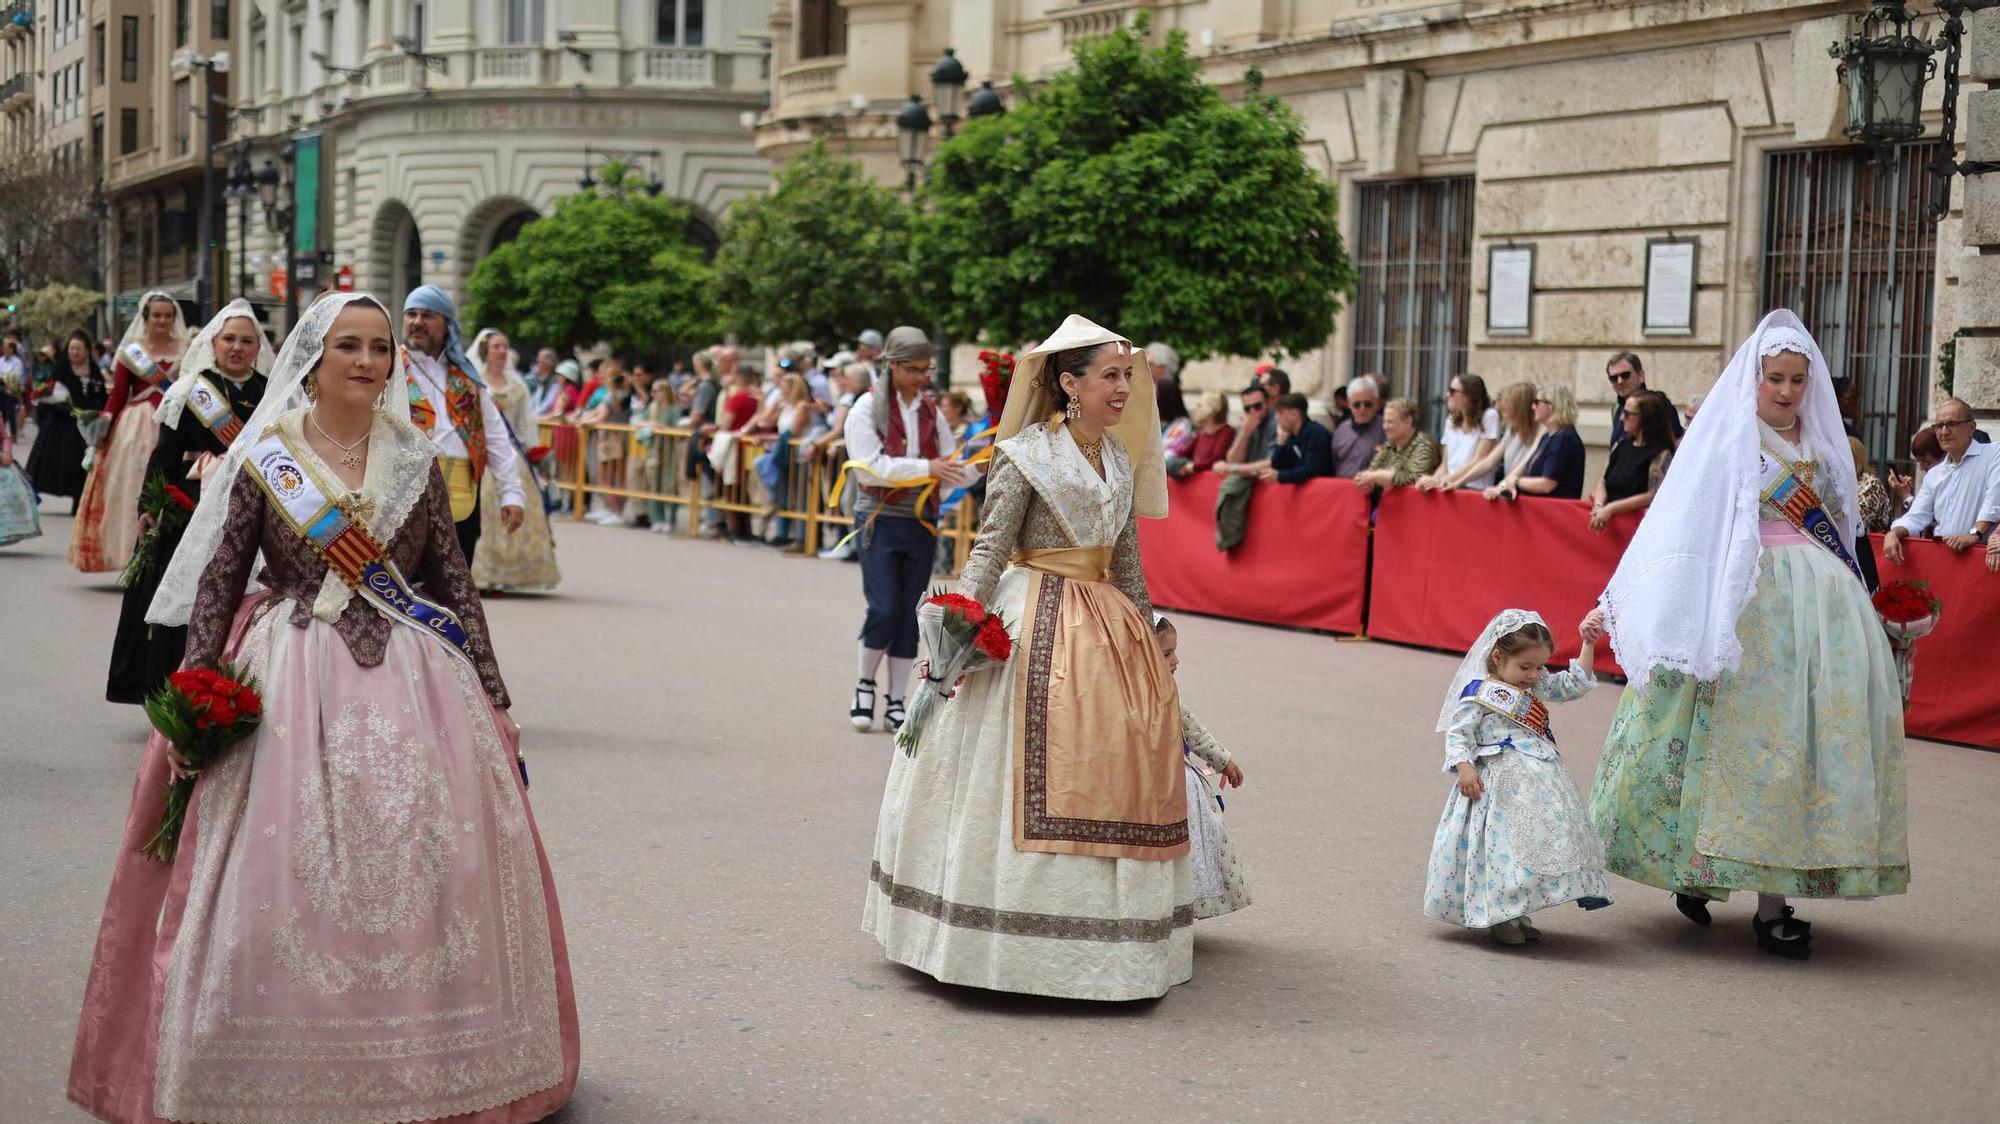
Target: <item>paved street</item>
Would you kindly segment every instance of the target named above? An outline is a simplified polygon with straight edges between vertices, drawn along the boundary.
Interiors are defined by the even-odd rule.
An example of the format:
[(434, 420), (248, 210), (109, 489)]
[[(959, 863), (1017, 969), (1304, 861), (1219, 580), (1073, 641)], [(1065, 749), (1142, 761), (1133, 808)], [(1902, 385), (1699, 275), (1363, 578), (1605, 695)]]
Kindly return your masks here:
[[(1623, 882), (1609, 912), (1551, 911), (1541, 946), (1507, 950), (1420, 916), (1425, 858), (1447, 785), (1433, 721), (1456, 657), (1204, 620), (1181, 621), (1185, 697), (1245, 765), (1249, 786), (1228, 803), (1256, 905), (1198, 928), (1195, 981), (1158, 1002), (1105, 1007), (957, 991), (885, 963), (857, 924), (889, 739), (846, 729), (860, 586), (856, 569), (737, 547), (562, 523), (560, 596), (503, 598), (488, 606), (530, 756), (535, 800), (565, 909), (582, 1018), (584, 1067), (569, 1124), (664, 1121), (1709, 1120), (1992, 1120), (2000, 1083), (1992, 1063), (2000, 988), (1994, 867), (2000, 855), (2000, 755), (1916, 742), (1910, 752), (1913, 893), (1880, 903), (1807, 904), (1819, 938), (1810, 964), (1787, 963), (1754, 950), (1747, 900), (1719, 908), (1716, 928), (1695, 930), (1662, 894)], [(41, 539), (0, 551), (0, 886), (11, 906), (0, 940), (0, 1122), (81, 1121), (62, 1099), (75, 1015), (144, 729), (141, 713), (101, 701), (118, 595), (108, 576), (83, 579), (63, 562), (70, 520), (52, 516)], [(1573, 770), (1586, 785), (1618, 697), (1611, 686), (1555, 715)]]

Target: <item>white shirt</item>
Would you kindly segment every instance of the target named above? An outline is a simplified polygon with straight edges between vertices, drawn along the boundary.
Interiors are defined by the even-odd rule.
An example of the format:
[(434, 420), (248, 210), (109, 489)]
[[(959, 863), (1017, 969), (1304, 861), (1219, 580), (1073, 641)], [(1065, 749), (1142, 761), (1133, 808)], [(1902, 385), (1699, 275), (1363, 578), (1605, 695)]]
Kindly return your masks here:
[(1910, 509), (1891, 525), (1913, 535), (1930, 533), (1940, 537), (1972, 533), (1977, 522), (2000, 523), (2000, 455), (1989, 446), (1973, 442), (1957, 465), (1947, 458), (1925, 473)]
[[(865, 483), (875, 486), (894, 486), (897, 482), (925, 478), (930, 475), (929, 460), (919, 455), (892, 457), (885, 452), (883, 439), (875, 431), (873, 422), (875, 391), (861, 395), (849, 410), (843, 431), (849, 460), (858, 461)], [(901, 409), (908, 450), (914, 452), (920, 449), (920, 409), (938, 409), (921, 394), (909, 402), (898, 397), (896, 404)], [(956, 448), (955, 438), (940, 412), (935, 420), (940, 457), (949, 456)]]
[[(1488, 407), (1477, 432), (1468, 432), (1447, 420), (1442, 443), (1445, 455), (1445, 473), (1454, 473), (1472, 463), (1480, 443), (1485, 440), (1499, 440), (1501, 436), (1501, 422), (1497, 409)], [(1462, 486), (1470, 488), (1484, 488), (1495, 483), (1492, 471), (1466, 482)]]
[(12, 377), (16, 381), (20, 380), (24, 374), (24, 365), (22, 359), (17, 355), (0, 356), (0, 378)]
[[(410, 349), (407, 353), (410, 376), (433, 408), (433, 423), (429, 435), (440, 456), (467, 461), (470, 453), (449, 416), (445, 360)], [(479, 391), (487, 449), (487, 469), (493, 473), (498, 484), (502, 506), (524, 507), (524, 491), (517, 451), (489, 389), (481, 385)]]

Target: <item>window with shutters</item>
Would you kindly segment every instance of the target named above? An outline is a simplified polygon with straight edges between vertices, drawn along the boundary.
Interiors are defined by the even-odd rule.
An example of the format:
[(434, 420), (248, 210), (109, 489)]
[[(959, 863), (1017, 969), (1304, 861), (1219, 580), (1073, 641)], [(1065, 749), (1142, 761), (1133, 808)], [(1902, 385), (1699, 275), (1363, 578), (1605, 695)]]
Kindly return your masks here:
[(1909, 441), (1928, 410), (1936, 271), (1936, 228), (1924, 215), (1931, 188), (1929, 165), (1938, 152), (1936, 141), (1898, 145), (1893, 163), (1872, 164), (1861, 146), (1775, 152), (1766, 156), (1766, 198), (1761, 307), (1794, 309), (1818, 341), (1842, 395), (1842, 412), (1877, 463), (1905, 462)]
[(1471, 176), (1360, 185), (1354, 261), (1360, 278), (1353, 302), (1353, 373), (1381, 373), (1390, 379), (1392, 396), (1413, 398), (1423, 406), (1423, 428), (1441, 432), (1450, 379), (1464, 371), (1468, 349), (1472, 257), (1474, 180)]
[(839, 0), (798, 0), (798, 56), (800, 60), (844, 55), (846, 51), (846, 12)]

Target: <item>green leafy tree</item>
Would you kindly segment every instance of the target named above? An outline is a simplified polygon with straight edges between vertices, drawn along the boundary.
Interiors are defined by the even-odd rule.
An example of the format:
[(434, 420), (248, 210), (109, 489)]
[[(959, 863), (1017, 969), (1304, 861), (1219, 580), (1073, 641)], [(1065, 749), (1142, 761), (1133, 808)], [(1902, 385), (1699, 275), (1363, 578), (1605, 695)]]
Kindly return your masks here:
[(56, 343), (59, 351), (64, 337), (78, 329), (89, 330), (92, 317), (103, 300), (103, 294), (64, 283), (54, 283), (41, 288), (23, 291), (10, 299), (16, 307), (16, 318), (34, 344)]
[(599, 187), (558, 199), (553, 213), (527, 225), (516, 240), (497, 249), (475, 267), (469, 281), (469, 326), (498, 326), (515, 337), (560, 346), (592, 346), (602, 342), (617, 348), (651, 349), (671, 344), (706, 342), (717, 332), (712, 271), (686, 237), (688, 214), (680, 205), (648, 193), (631, 170), (612, 162), (598, 172)]
[(851, 341), (864, 328), (883, 330), (914, 319), (907, 286), (910, 208), (894, 191), (873, 183), (859, 165), (834, 153), (820, 139), (778, 171), (773, 192), (735, 203), (726, 221), (716, 265), (718, 292), (725, 327), (745, 343), (772, 344), (803, 338), (825, 343)]
[(1302, 124), (1288, 106), (1261, 92), (1261, 79), (1253, 73), (1248, 101), (1230, 105), (1203, 79), (1180, 31), (1148, 48), (1143, 18), (1135, 28), (1079, 44), (1074, 68), (1027, 92), (1008, 113), (975, 121), (938, 151), (913, 240), (914, 276), (928, 283), (920, 296), (953, 335), (1005, 343), (1046, 337), (1069, 312), (1079, 313), (1139, 341), (1163, 339), (1189, 358), (1323, 347), (1356, 276), (1337, 229), (1337, 189), (1305, 162)]

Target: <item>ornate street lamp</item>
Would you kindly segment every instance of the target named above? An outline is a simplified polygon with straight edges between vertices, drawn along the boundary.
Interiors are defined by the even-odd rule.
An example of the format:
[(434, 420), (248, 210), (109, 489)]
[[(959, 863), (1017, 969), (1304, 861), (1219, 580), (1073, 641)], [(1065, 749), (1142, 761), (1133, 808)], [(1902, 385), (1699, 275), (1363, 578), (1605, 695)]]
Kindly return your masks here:
[(932, 119), (920, 96), (912, 93), (907, 102), (896, 116), (900, 162), (906, 171), (908, 190), (914, 194), (920, 173), (924, 170), (926, 151)]
[(1894, 144), (1922, 136), (1925, 127), (1921, 119), (1924, 83), (1935, 70), (1932, 45), (1913, 34), (1914, 17), (1899, 0), (1880, 0), (1864, 18), (1861, 31), (1830, 48), (1830, 54), (1841, 61), (1837, 70), (1847, 91), (1847, 122), (1844, 135), (1869, 145), (1879, 159), (1885, 158)]
[(982, 81), (980, 88), (973, 93), (968, 101), (966, 113), (969, 119), (978, 119), (1005, 113), (1005, 104), (991, 81)]
[(943, 55), (931, 72), (933, 100), (944, 128), (945, 139), (950, 139), (961, 116), (961, 101), (968, 78), (967, 70), (956, 57), (954, 48), (946, 48)]
[[(2000, 6), (2000, 0), (1938, 0), (1937, 11), (1944, 18), (1936, 41), (1927, 42), (1911, 33), (1915, 18), (1900, 0), (1878, 0), (1864, 20), (1861, 33), (1832, 45), (1829, 53), (1840, 61), (1838, 72), (1848, 91), (1848, 121), (1844, 134), (1869, 145), (1878, 161), (1887, 159), (1895, 143), (1920, 137), (1924, 131), (1921, 119), (1923, 87), (1929, 76), (1942, 70), (1943, 86), (1939, 151), (1930, 166), (1932, 197), (1925, 214), (1935, 224), (1950, 210), (1951, 177), (2000, 171), (2000, 163), (1956, 160), (1956, 127), (1960, 60), (1966, 13)], [(1932, 56), (1937, 52), (1945, 55), (1940, 68)]]

